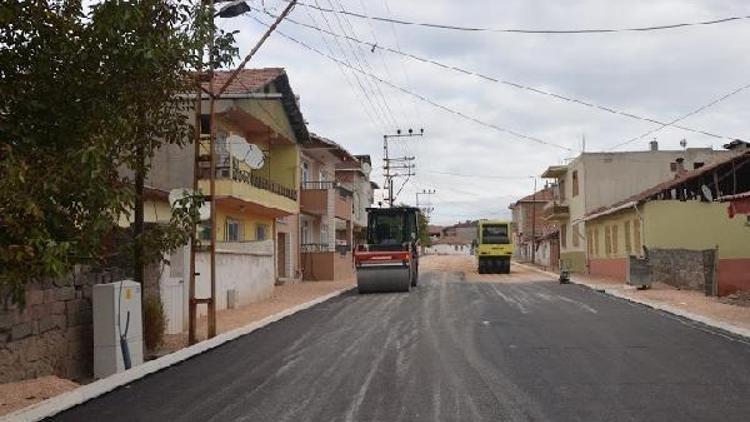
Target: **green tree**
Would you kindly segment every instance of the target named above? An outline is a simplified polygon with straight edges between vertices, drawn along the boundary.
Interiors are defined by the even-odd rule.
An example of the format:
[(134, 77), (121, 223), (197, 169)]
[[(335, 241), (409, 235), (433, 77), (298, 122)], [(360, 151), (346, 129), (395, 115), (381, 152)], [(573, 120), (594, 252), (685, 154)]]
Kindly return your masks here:
[[(97, 3), (87, 10), (76, 0), (12, 0), (0, 3), (0, 288), (13, 294), (14, 300), (23, 301), (24, 284), (34, 279), (62, 276), (78, 263), (95, 264), (105, 258), (104, 238), (115, 230), (121, 217), (138, 208), (136, 199), (143, 182), (133, 175), (145, 175), (154, 151), (164, 144), (183, 144), (191, 140), (190, 100), (178, 95), (196, 91), (195, 68), (204, 55), (204, 48), (213, 31), (211, 12), (198, 1), (162, 0), (123, 1), (115, 0)], [(201, 199), (185, 198), (186, 211), (176, 213), (169, 225), (135, 235), (134, 248), (144, 251), (136, 256), (140, 266), (185, 243), (196, 217), (195, 208)], [(218, 31), (218, 45), (211, 56), (216, 68), (229, 63), (236, 54), (232, 35)]]

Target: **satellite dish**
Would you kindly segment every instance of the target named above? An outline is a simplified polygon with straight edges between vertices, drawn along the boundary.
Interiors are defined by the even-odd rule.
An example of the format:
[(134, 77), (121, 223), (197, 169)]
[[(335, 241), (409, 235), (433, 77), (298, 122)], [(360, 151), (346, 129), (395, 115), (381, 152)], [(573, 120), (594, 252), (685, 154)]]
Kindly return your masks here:
[(363, 163), (362, 165), (362, 169), (365, 174), (369, 174), (371, 170), (371, 168), (370, 164), (366, 163)]
[[(179, 188), (171, 190), (168, 196), (168, 200), (171, 208), (175, 209), (178, 205), (177, 202), (189, 196), (193, 195), (193, 191), (191, 189)], [(204, 204), (200, 207), (198, 211), (200, 220), (210, 220), (210, 202), (204, 202)]]
[(709, 202), (712, 202), (713, 200), (713, 195), (710, 189), (707, 185), (702, 185), (701, 188), (701, 190), (705, 199)]
[(248, 143), (245, 138), (235, 134), (231, 134), (227, 139), (229, 146), (230, 154), (235, 158), (247, 164), (252, 169), (259, 169), (263, 167), (265, 159), (265, 156), (263, 152), (257, 145)]

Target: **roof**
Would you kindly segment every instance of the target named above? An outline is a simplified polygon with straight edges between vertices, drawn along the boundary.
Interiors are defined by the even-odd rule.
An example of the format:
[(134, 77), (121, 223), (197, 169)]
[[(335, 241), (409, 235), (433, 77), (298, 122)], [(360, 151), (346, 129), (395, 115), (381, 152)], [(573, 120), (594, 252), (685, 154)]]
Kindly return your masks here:
[(516, 204), (524, 202), (546, 202), (550, 201), (554, 199), (554, 189), (551, 187), (547, 187), (520, 199), (520, 200), (516, 201)]
[(723, 202), (741, 199), (745, 199), (750, 198), (750, 191), (746, 191), (748, 192), (745, 192), (733, 195), (726, 195), (719, 198), (719, 200)]
[[(262, 68), (258, 69), (242, 69), (223, 93), (228, 94), (247, 94), (264, 92), (266, 88), (272, 84), (281, 95), (281, 102), (294, 133), (299, 143), (307, 143), (310, 137), (305, 120), (299, 107), (297, 97), (292, 90), (285, 69), (281, 68)], [(214, 72), (214, 93), (218, 93), (220, 89), (229, 78), (231, 71), (218, 70)], [(203, 82), (204, 89), (208, 90), (208, 82)]]
[(334, 141), (311, 132), (310, 137), (311, 142), (304, 147), (307, 149), (324, 149), (328, 150), (339, 158), (342, 162), (349, 163), (355, 163), (359, 166), (357, 159), (342, 146)]
[(735, 160), (750, 159), (750, 150), (748, 150), (711, 164), (692, 171), (689, 171), (677, 176), (673, 179), (663, 182), (641, 192), (607, 206), (593, 210), (586, 214), (586, 219), (588, 220), (614, 212), (632, 206), (650, 199), (663, 192), (677, 187), (687, 182), (705, 175)]
[(369, 164), (370, 166), (371, 164), (371, 159), (370, 155), (355, 155), (355, 156), (360, 162)]
[(568, 169), (568, 165), (554, 165), (556, 166), (551, 166), (540, 176), (543, 178), (557, 178), (565, 174)]

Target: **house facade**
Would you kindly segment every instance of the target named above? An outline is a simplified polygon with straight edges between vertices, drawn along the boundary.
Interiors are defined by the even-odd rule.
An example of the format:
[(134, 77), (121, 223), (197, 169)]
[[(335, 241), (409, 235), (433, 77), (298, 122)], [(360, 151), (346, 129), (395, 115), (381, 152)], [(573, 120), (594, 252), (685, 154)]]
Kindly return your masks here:
[[(215, 103), (216, 144), (215, 149), (216, 171), (215, 176), (216, 228), (204, 223), (199, 230), (201, 246), (196, 255), (196, 297), (210, 297), (210, 255), (208, 250), (212, 229), (216, 239), (216, 306), (218, 310), (244, 305), (270, 297), (277, 279), (298, 277), (297, 230), (291, 217), (299, 213), (300, 206), (299, 187), (300, 147), (309, 141), (309, 135), (295, 95), (284, 69), (244, 69)], [(146, 184), (166, 192), (178, 188), (192, 188), (195, 153), (193, 143), (183, 146), (167, 145), (155, 154)], [(206, 195), (210, 190), (210, 118), (205, 113), (200, 120), (201, 138), (198, 162), (198, 189)], [(216, 72), (214, 85), (217, 90), (227, 79), (229, 72)], [(250, 147), (257, 152), (254, 164), (240, 158)], [(174, 271), (175, 276), (181, 277), (185, 287), (189, 271)], [(176, 253), (184, 259), (175, 260), (184, 263), (190, 247), (186, 247)], [(188, 288), (183, 289), (185, 312), (187, 316)], [(208, 96), (203, 97), (202, 111), (208, 112)], [(205, 307), (198, 307), (199, 314), (206, 313)]]
[[(743, 192), (750, 190), (750, 151), (744, 153), (681, 175), (674, 179), (657, 185), (616, 203), (590, 212), (585, 218), (590, 272), (595, 275), (623, 280), (629, 280), (634, 257), (643, 257), (649, 265), (652, 279), (669, 283), (681, 288), (708, 289), (707, 293), (725, 295), (738, 290), (750, 290), (750, 223), (748, 219), (749, 208), (738, 214), (731, 202), (731, 198), (743, 198)], [(702, 285), (703, 281), (714, 283), (715, 287)]]
[(544, 213), (546, 220), (559, 228), (560, 252), (560, 264), (565, 268), (573, 271), (582, 272), (588, 269), (587, 241), (585, 216), (592, 211), (616, 202), (642, 191), (656, 184), (672, 179), (680, 172), (699, 168), (731, 156), (734, 152), (713, 150), (709, 148), (690, 148), (678, 151), (659, 151), (656, 143), (652, 142), (650, 151), (599, 153), (583, 153), (568, 164), (551, 166), (542, 174), (543, 178), (554, 179), (554, 198), (545, 206)]
[[(514, 245), (514, 258), (523, 262), (531, 262), (533, 257), (536, 263), (536, 251), (533, 249), (539, 249), (539, 242), (540, 238), (555, 230), (553, 225), (544, 219), (544, 208), (548, 202), (552, 200), (555, 195), (552, 187), (546, 187), (513, 203), (509, 207), (512, 213), (512, 237)], [(544, 264), (549, 266), (549, 261)]]
[(353, 243), (358, 244), (365, 242), (367, 223), (367, 208), (371, 207), (374, 201), (374, 190), (377, 186), (370, 181), (372, 167), (370, 155), (354, 155), (355, 160), (346, 160), (336, 165), (335, 174), (336, 182), (352, 191), (352, 217)]
[(338, 166), (359, 166), (358, 160), (342, 147), (334, 142), (313, 134), (310, 144), (303, 147), (301, 162), (301, 212), (299, 218), (300, 242), (300, 250), (303, 278), (307, 280), (335, 280), (352, 278), (354, 274), (352, 254), (353, 232), (353, 212), (354, 188), (351, 183), (342, 183), (337, 181), (336, 170)]

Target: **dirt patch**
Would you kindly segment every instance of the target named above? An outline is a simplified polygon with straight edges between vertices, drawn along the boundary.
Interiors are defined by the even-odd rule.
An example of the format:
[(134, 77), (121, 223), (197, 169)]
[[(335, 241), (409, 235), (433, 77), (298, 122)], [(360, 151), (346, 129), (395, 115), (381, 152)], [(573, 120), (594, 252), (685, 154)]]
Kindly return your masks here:
[(534, 270), (528, 267), (512, 263), (510, 274), (479, 274), (477, 267), (476, 257), (465, 255), (425, 255), (420, 258), (420, 271), (429, 271), (462, 274), (458, 278), (462, 281), (472, 282), (509, 283), (519, 283), (528, 282), (549, 281), (549, 276)]
[(721, 302), (727, 304), (744, 307), (750, 307), (750, 291), (741, 291), (731, 294), (720, 299)]
[(42, 401), (54, 396), (73, 390), (80, 385), (70, 380), (64, 379), (54, 376), (46, 376), (44, 377), (0, 385), (0, 415), (4, 415)]

